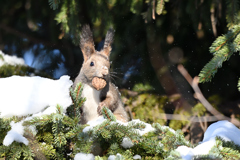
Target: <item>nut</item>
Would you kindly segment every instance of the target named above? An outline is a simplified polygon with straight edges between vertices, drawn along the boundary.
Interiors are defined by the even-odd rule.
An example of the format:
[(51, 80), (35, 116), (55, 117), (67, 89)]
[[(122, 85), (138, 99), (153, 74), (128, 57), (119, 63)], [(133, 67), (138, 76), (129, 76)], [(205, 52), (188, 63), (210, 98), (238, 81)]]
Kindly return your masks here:
[(92, 84), (93, 86), (96, 90), (100, 90), (104, 88), (106, 86), (106, 82), (103, 78), (95, 77), (92, 79)]

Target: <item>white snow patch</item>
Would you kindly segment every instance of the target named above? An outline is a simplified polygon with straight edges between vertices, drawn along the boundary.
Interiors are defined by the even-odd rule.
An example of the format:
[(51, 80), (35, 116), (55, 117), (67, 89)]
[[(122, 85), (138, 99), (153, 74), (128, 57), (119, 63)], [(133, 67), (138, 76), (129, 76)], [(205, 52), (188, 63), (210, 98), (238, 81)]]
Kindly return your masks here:
[(209, 141), (210, 140), (215, 139), (216, 136), (218, 136), (222, 138), (226, 141), (232, 141), (236, 144), (240, 145), (240, 140), (239, 136), (240, 134), (240, 130), (234, 125), (230, 122), (225, 120), (223, 121), (219, 121), (209, 126), (204, 135), (203, 142)]
[(95, 158), (93, 154), (77, 153), (74, 158), (74, 160), (94, 160)]
[[(0, 104), (0, 113), (1, 113), (0, 117), (23, 116), (36, 113), (43, 114), (50, 114), (56, 112), (56, 105), (58, 104), (63, 107), (65, 112), (66, 108), (72, 104), (72, 101), (69, 94), (69, 89), (72, 84), (69, 76), (63, 76), (58, 80), (53, 80), (46, 78), (35, 76), (37, 77), (29, 77), (13, 76), (6, 78), (0, 78), (0, 95), (1, 99)], [(43, 113), (39, 113), (44, 110), (48, 105), (49, 107)]]
[(190, 148), (186, 146), (180, 146), (175, 150), (179, 152), (182, 158), (182, 159), (187, 160), (193, 159), (192, 158), (193, 154), (194, 155), (192, 151), (192, 148)]
[(115, 122), (111, 122), (114, 123), (118, 123), (122, 125), (127, 126), (129, 122), (134, 123), (141, 123), (145, 125), (145, 128), (143, 129), (135, 129), (141, 136), (149, 132), (155, 131), (155, 127), (154, 129), (151, 125), (152, 124), (146, 123), (138, 119), (132, 119), (134, 120), (127, 122), (123, 122), (118, 120)]
[(3, 60), (0, 58), (0, 67), (5, 64), (16, 65), (25, 65), (25, 62), (23, 58), (19, 58), (15, 56), (16, 55), (11, 56), (4, 54), (0, 49), (0, 57), (4, 57), (3, 58)]
[(108, 158), (108, 160), (115, 160), (116, 156), (114, 155), (110, 155)]
[[(34, 115), (27, 117), (20, 122), (16, 123), (11, 121), (11, 130), (7, 134), (4, 139), (3, 144), (6, 146), (10, 145), (14, 141), (23, 143), (28, 146), (28, 141), (24, 136), (23, 138), (24, 128), (22, 125), (23, 121), (29, 120), (36, 116), (40, 116), (44, 114), (50, 114), (56, 112), (56, 105), (58, 104), (63, 107), (63, 110), (66, 111), (66, 108), (72, 104), (71, 99), (69, 95), (69, 89), (72, 84), (69, 76), (63, 76), (58, 80), (53, 80), (45, 78), (39, 77), (26, 77), (14, 76), (6, 78), (0, 78), (0, 95), (1, 99), (0, 104), (0, 117), (23, 116), (27, 116), (32, 113)], [(38, 134), (36, 128), (32, 126), (27, 126), (34, 134)], [(48, 105), (49, 107), (45, 109)]]
[(162, 126), (163, 131), (164, 130), (168, 130), (167, 129), (171, 132), (175, 134), (176, 133), (175, 130), (174, 130), (171, 128), (167, 126)]
[(85, 127), (83, 130), (84, 133), (88, 132), (88, 131), (93, 129), (94, 126), (95, 128), (95, 126), (100, 124), (106, 120), (106, 118), (105, 120), (103, 116), (99, 116), (101, 117), (98, 117), (95, 119), (87, 122), (88, 125), (89, 123), (89, 126)]
[(13, 120), (10, 124), (11, 126), (11, 130), (8, 132), (3, 141), (3, 145), (8, 146), (14, 141), (18, 142), (23, 143), (26, 145), (28, 145), (28, 141), (24, 136), (23, 138), (24, 128), (22, 125), (23, 121), (16, 123), (13, 122)]
[(146, 126), (143, 130), (137, 129), (136, 129), (141, 136), (149, 132), (154, 131), (155, 131), (155, 128), (152, 127), (151, 124), (143, 122), (138, 119), (134, 119), (136, 120), (132, 120), (132, 122), (140, 123), (140, 122), (144, 124)]
[(141, 156), (140, 155), (137, 155), (133, 156), (133, 159), (141, 159)]
[(240, 145), (240, 138), (239, 140), (240, 131), (236, 126), (229, 122), (225, 120), (223, 121), (219, 121), (210, 125), (204, 134), (204, 137), (202, 143), (201, 143), (197, 146), (194, 148), (190, 148), (186, 146), (180, 146), (175, 150), (178, 151), (184, 160), (190, 160), (194, 157), (193, 156), (201, 155), (205, 155), (209, 153), (209, 152), (215, 144), (216, 142), (215, 138), (218, 136), (222, 138), (227, 141), (232, 141), (236, 144)]
[(123, 156), (119, 153), (117, 153), (115, 157), (115, 155), (110, 155), (108, 158), (108, 160), (110, 160), (121, 159), (122, 157)]
[(123, 147), (126, 149), (126, 148), (130, 148), (134, 146), (134, 145), (129, 137), (124, 137), (122, 142), (121, 145)]

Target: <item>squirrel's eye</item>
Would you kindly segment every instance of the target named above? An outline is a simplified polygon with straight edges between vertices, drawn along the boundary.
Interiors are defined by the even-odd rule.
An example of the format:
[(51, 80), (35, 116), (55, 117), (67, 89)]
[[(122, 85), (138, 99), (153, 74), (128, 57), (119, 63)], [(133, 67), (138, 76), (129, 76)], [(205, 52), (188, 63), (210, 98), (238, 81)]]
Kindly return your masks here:
[(94, 66), (94, 62), (92, 62), (91, 61), (90, 66)]

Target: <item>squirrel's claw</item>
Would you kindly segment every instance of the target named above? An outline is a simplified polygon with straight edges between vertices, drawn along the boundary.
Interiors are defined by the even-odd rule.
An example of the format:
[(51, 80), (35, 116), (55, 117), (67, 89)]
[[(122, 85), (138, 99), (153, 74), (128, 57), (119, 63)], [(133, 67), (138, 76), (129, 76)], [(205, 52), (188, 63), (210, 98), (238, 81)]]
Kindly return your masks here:
[(106, 106), (104, 102), (100, 102), (98, 107), (97, 110), (98, 114), (101, 115), (102, 115), (102, 109), (105, 105)]

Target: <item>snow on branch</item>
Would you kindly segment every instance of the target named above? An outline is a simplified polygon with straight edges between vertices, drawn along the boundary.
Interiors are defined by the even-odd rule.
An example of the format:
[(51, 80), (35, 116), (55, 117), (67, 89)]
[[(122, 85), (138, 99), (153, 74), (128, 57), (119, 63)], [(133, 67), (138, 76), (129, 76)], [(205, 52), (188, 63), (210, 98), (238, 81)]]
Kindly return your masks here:
[[(27, 77), (13, 76), (6, 78), (0, 78), (0, 95), (1, 99), (0, 104), (0, 113), (1, 113), (0, 117), (24, 116), (31, 114), (35, 114), (43, 111), (43, 114), (55, 113), (55, 108), (57, 104), (61, 105), (65, 111), (68, 106), (72, 103), (71, 99), (69, 95), (69, 89), (72, 84), (69, 76), (63, 76), (58, 80), (53, 80), (45, 78), (39, 77)], [(45, 110), (46, 106), (48, 108)]]

